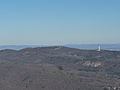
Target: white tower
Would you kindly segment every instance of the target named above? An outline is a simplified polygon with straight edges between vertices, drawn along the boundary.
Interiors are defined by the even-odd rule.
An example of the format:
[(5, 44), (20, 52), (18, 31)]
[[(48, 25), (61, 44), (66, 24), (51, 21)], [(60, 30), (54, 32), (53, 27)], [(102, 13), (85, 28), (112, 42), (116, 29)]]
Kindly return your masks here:
[(101, 47), (99, 43), (98, 48), (97, 52), (98, 51), (101, 51)]

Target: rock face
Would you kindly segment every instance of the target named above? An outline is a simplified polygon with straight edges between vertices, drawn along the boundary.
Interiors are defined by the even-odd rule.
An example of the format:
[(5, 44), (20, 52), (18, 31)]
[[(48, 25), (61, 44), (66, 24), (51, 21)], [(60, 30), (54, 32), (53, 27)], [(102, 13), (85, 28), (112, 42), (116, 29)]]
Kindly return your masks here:
[(101, 62), (97, 62), (87, 61), (82, 65), (90, 67), (98, 67), (102, 66), (102, 63)]
[(26, 48), (21, 50), (15, 51), (17, 50), (1, 50), (0, 53), (0, 90), (103, 90), (104, 87), (119, 87), (120, 85), (120, 52), (118, 51), (100, 51), (100, 52), (92, 50), (81, 50), (72, 48), (57, 46), (53, 47), (49, 47), (31, 48)]

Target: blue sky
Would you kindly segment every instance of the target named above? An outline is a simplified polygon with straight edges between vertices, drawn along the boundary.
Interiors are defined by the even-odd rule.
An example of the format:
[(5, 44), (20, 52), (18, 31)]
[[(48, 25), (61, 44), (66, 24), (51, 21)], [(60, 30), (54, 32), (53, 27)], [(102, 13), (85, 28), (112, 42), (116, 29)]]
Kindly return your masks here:
[(0, 44), (56, 44), (75, 43), (79, 44), (86, 43), (120, 43), (120, 0), (0, 0)]

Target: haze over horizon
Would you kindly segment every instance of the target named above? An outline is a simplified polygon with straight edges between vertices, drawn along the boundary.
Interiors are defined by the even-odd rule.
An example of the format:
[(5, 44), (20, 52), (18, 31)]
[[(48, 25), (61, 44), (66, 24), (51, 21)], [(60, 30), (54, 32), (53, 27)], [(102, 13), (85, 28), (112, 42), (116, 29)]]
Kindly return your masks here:
[(69, 44), (67, 43), (74, 44), (72, 43), (79, 44), (100, 43), (120, 43), (120, 0), (1, 0), (0, 3), (0, 45), (13, 45), (44, 44)]

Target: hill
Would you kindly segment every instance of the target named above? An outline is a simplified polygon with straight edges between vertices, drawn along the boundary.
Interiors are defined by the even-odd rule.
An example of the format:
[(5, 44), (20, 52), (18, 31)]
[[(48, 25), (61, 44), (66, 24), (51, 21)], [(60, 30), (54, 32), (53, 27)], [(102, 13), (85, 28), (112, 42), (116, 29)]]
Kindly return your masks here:
[(120, 86), (120, 51), (111, 51), (103, 50), (99, 52), (100, 51), (90, 50), (83, 50), (66, 47), (60, 46), (54, 46), (52, 47), (45, 47), (31, 48), (27, 48), (19, 50), (12, 50), (8, 49), (0, 51), (0, 89), (3, 90), (103, 90), (104, 87), (115, 86)]

